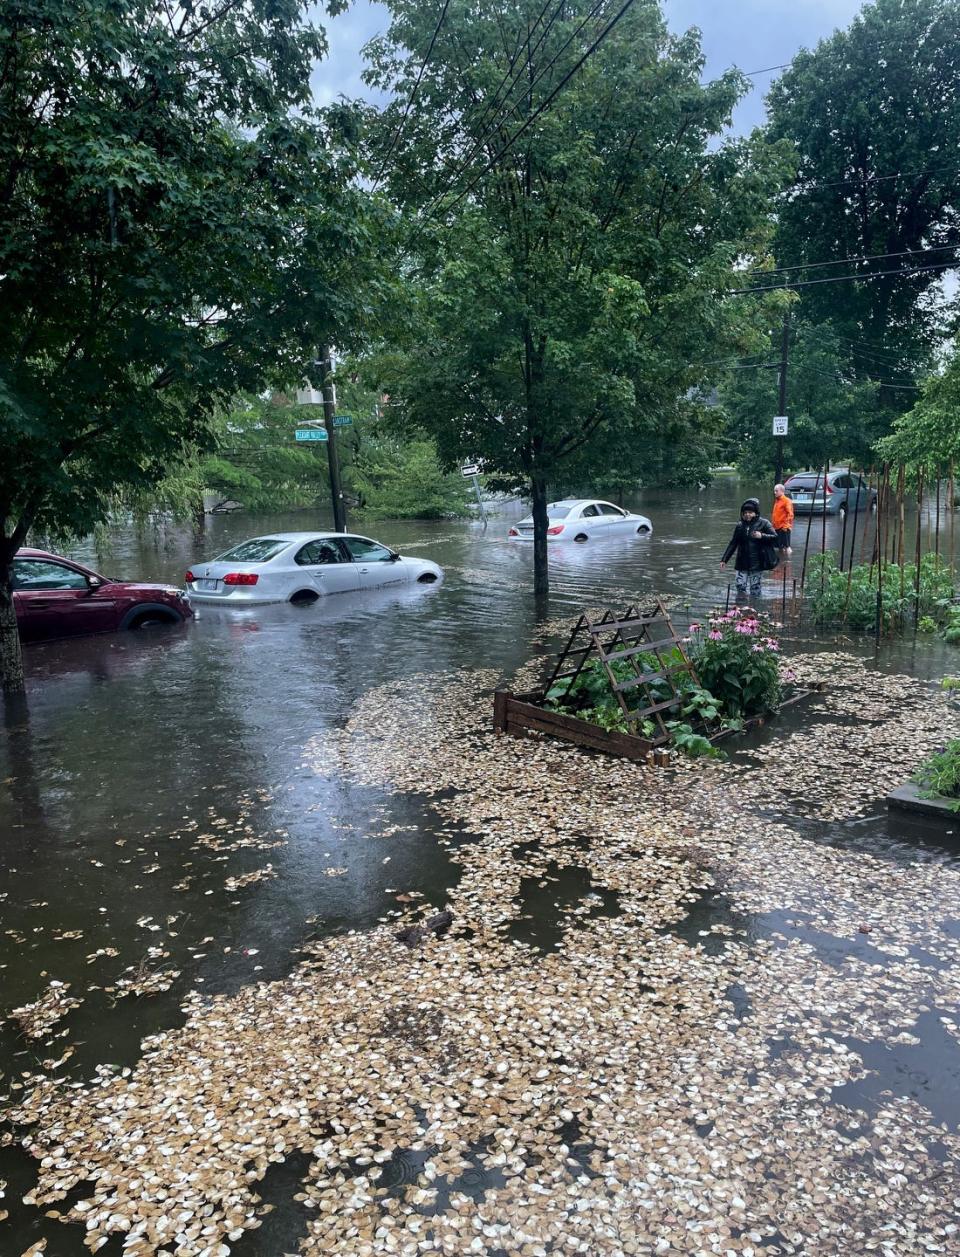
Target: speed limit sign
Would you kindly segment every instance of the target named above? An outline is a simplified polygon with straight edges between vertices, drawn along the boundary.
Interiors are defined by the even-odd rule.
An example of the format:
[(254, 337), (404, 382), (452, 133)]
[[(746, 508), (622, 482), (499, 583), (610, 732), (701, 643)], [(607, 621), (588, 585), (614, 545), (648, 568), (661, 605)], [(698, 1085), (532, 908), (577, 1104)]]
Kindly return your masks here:
[(773, 421), (772, 435), (777, 436), (786, 436), (788, 432), (788, 416), (774, 416)]

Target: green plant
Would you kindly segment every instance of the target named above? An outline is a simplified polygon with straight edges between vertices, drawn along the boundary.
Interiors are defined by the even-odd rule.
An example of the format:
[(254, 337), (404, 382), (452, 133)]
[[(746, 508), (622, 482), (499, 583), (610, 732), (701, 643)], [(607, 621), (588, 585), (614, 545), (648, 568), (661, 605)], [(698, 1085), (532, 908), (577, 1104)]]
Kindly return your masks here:
[[(954, 594), (953, 576), (937, 555), (924, 555), (921, 560), (918, 598), (916, 564), (885, 564), (881, 584), (878, 564), (857, 564), (849, 573), (838, 570), (836, 552), (828, 551), (822, 555), (813, 556), (808, 567), (807, 586), (812, 592), (811, 604), (814, 618), (819, 624), (843, 624), (854, 629), (871, 629), (877, 624), (878, 604), (882, 630), (888, 631), (901, 627), (914, 612), (915, 602), (924, 622), (933, 621), (933, 629), (918, 627), (923, 631), (934, 631), (945, 625), (944, 637), (952, 626), (960, 629), (960, 611), (952, 606)], [(959, 632), (947, 640), (960, 640)]]
[(941, 688), (945, 690), (956, 690), (960, 689), (960, 677), (946, 676), (941, 679)]
[(691, 625), (691, 657), (703, 686), (714, 696), (720, 710), (725, 717), (748, 717), (775, 709), (781, 698), (779, 642), (773, 634), (777, 627), (770, 619), (747, 608), (736, 608), (709, 618), (708, 625)]
[(930, 616), (926, 615), (921, 617), (917, 626), (918, 632), (926, 634), (931, 634), (937, 632), (937, 621)]
[(677, 750), (691, 758), (707, 757), (721, 759), (726, 757), (724, 752), (714, 746), (708, 737), (694, 731), (689, 723), (675, 721), (665, 722), (671, 733), (671, 743)]
[(921, 788), (921, 795), (926, 798), (943, 798), (956, 800), (952, 809), (960, 812), (960, 739), (952, 739), (942, 748), (930, 756), (919, 768), (913, 779)]

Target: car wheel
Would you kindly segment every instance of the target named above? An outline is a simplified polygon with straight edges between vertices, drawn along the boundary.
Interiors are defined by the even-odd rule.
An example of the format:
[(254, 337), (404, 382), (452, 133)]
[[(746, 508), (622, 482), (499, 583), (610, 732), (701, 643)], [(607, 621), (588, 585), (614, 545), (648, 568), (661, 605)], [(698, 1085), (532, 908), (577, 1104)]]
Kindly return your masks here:
[(588, 534), (580, 533), (575, 536), (574, 540), (579, 543), (584, 543), (588, 541)]
[(644, 524), (637, 527), (637, 535), (648, 535), (651, 530), (649, 526)]
[(309, 605), (317, 601), (319, 596), (316, 592), (308, 590), (302, 590), (296, 592), (291, 596), (289, 601), (295, 605)]
[(417, 583), (432, 583), (436, 582), (437, 578), (436, 574), (431, 572), (425, 572), (417, 578)]
[(178, 624), (183, 618), (173, 611), (167, 612), (152, 609), (132, 618), (128, 626), (129, 630), (136, 630), (163, 625)]
[(840, 505), (838, 509), (838, 513), (840, 517), (844, 517), (847, 513), (848, 509), (846, 503)]

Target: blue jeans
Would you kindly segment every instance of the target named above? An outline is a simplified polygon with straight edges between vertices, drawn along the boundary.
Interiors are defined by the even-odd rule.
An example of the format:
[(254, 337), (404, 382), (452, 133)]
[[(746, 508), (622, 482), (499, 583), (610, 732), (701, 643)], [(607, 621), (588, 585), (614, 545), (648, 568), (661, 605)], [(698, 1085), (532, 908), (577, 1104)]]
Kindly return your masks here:
[(762, 596), (762, 569), (746, 571), (737, 570), (736, 575), (736, 587), (738, 596), (747, 594), (748, 590), (751, 597), (756, 598)]

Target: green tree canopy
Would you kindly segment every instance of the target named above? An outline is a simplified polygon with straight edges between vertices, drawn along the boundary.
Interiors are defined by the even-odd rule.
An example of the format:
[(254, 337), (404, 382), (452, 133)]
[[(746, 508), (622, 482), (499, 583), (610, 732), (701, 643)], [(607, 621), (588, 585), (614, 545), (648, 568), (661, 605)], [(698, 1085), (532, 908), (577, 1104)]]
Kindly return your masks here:
[(879, 443), (880, 455), (892, 463), (902, 463), (914, 470), (921, 466), (927, 469), (928, 477), (931, 469), (938, 469), (941, 474), (949, 468), (960, 467), (960, 355), (955, 344), (953, 354), (942, 373), (932, 375), (925, 381), (920, 398), (911, 410), (897, 419), (892, 433)]
[(366, 196), (352, 184), (353, 166), (342, 135), (350, 117), (341, 109), (322, 119), (309, 106), (309, 74), (325, 47), (322, 33), (304, 21), (302, 0), (237, 0), (170, 6), (157, 0), (44, 0), (7, 0), (0, 21), (0, 397), (0, 624), (4, 632), (0, 668), (9, 685), (20, 685), (9, 581), (10, 559), (33, 525), (51, 533), (86, 530), (101, 516), (118, 488), (152, 484), (187, 443), (203, 444), (213, 410), (243, 391), (258, 391), (268, 373), (285, 380), (301, 378), (313, 344), (325, 337), (347, 345), (362, 331), (368, 306), (357, 301), (372, 256)]
[[(535, 501), (535, 590), (546, 591), (546, 490), (576, 460), (578, 476), (609, 472), (611, 457), (642, 462), (643, 440), (671, 425), (690, 388), (708, 379), (707, 359), (752, 346), (757, 313), (750, 301), (721, 302), (734, 258), (754, 253), (763, 240), (770, 194), (782, 176), (782, 156), (759, 141), (712, 145), (745, 85), (736, 71), (706, 85), (700, 81), (703, 62), (696, 33), (671, 37), (653, 0), (639, 0), (611, 27), (622, 6), (595, 7), (577, 0), (550, 14), (535, 0), (493, 7), (452, 0), (438, 28), (436, 9), (413, 0), (393, 0), (391, 29), (372, 45), (370, 81), (398, 97), (371, 126), (374, 171), (384, 166), (388, 191), (416, 221), (408, 247), (407, 270), (419, 278), (416, 343), (393, 363), (385, 387), (412, 428), (434, 433), (444, 459), (481, 458), (493, 484), (506, 488), (528, 485)], [(418, 84), (415, 107), (401, 120), (422, 64), (406, 50), (422, 50), (433, 48)]]
[[(859, 376), (847, 348), (830, 323), (816, 325), (802, 318), (791, 322), (788, 376), (789, 433), (785, 443), (785, 466), (790, 470), (822, 467), (827, 462), (849, 461), (863, 468), (875, 461), (874, 445), (885, 429), (879, 427), (881, 420), (876, 404), (877, 385)], [(777, 413), (779, 365), (781, 348), (779, 331), (775, 332), (766, 351), (741, 361), (725, 372), (719, 387), (731, 457), (751, 477), (770, 473), (775, 465), (775, 440), (772, 435), (772, 417)]]
[[(869, 262), (806, 269), (792, 274), (794, 280), (826, 279), (843, 274), (900, 271), (865, 282), (820, 283), (802, 291), (804, 317), (817, 324), (832, 322), (860, 376), (901, 384), (915, 382), (916, 371), (925, 369), (942, 330), (943, 301), (937, 295), (942, 271), (919, 269), (952, 261), (960, 244), (960, 98), (960, 3), (953, 0), (877, 0), (865, 6), (851, 26), (795, 57), (790, 69), (770, 88), (768, 135), (794, 145), (798, 161), (795, 183), (781, 203), (775, 251), (778, 265), (791, 265), (895, 254)], [(912, 404), (910, 390), (890, 387), (881, 392), (882, 404), (895, 414)]]

